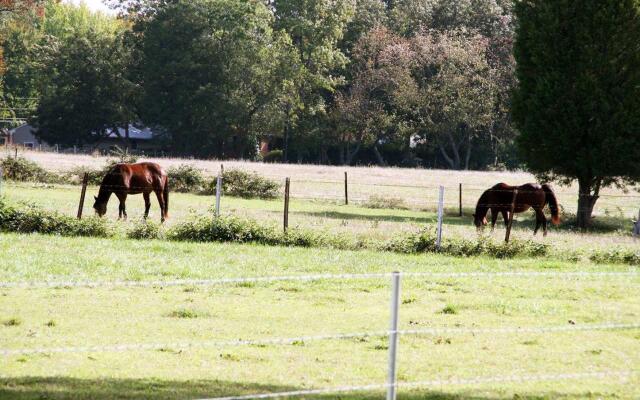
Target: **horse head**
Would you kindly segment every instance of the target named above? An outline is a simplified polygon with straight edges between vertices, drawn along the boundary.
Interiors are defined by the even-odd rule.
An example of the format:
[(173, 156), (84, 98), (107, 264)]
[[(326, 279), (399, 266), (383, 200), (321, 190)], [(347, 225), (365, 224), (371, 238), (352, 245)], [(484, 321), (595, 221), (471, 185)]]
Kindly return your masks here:
[(93, 207), (97, 214), (101, 217), (105, 215), (107, 210), (107, 203), (103, 201), (100, 201), (98, 197), (94, 196), (95, 201)]
[(474, 219), (474, 224), (478, 229), (479, 230), (489, 223), (488, 222), (486, 218), (486, 215), (481, 217), (479, 214), (474, 213), (473, 215)]

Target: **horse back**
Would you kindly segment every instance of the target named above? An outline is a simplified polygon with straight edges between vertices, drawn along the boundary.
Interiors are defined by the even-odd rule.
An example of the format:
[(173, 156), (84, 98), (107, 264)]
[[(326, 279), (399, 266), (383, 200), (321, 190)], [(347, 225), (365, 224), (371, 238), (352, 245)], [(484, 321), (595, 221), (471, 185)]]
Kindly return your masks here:
[(143, 163), (129, 164), (122, 163), (115, 165), (107, 175), (103, 181), (103, 185), (106, 184), (115, 188), (114, 191), (118, 191), (118, 188), (132, 194), (143, 192), (148, 192), (156, 190), (162, 190), (167, 180), (167, 176), (165, 171), (158, 164), (149, 162), (141, 162)]

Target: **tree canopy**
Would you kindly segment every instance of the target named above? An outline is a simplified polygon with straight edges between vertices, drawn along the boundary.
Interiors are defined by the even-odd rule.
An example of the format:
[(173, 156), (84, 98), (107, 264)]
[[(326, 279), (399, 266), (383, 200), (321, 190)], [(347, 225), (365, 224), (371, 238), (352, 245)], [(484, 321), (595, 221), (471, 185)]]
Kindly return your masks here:
[(566, 182), (577, 180), (579, 185), (578, 224), (584, 228), (589, 224), (592, 211), (602, 188), (613, 184), (622, 185), (640, 179), (640, 166), (633, 150), (640, 146), (640, 25), (640, 3), (636, 0), (622, 0), (611, 2), (592, 0), (577, 2), (566, 0), (526, 0), (516, 3), (515, 11), (519, 22), (516, 35), (515, 54), (519, 84), (514, 96), (513, 113), (515, 121), (521, 133), (518, 139), (520, 151), (529, 168), (546, 178)]

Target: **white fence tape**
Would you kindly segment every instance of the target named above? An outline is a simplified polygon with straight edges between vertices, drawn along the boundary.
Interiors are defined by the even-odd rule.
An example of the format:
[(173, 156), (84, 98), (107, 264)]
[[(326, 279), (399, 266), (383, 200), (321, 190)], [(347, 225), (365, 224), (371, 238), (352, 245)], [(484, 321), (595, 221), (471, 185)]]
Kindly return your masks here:
[[(163, 343), (133, 344), (106, 345), (63, 347), (23, 349), (0, 349), (0, 355), (4, 356), (38, 354), (69, 353), (142, 351), (168, 349), (179, 350), (197, 348), (206, 348), (261, 345), (288, 345), (315, 341), (363, 338), (386, 337), (390, 335), (391, 331), (366, 332), (304, 336), (285, 338), (277, 338), (218, 341), (185, 342)], [(484, 328), (480, 327), (468, 328), (433, 328), (413, 330), (397, 330), (398, 334), (403, 336), (416, 335), (426, 335), (505, 334), (566, 332), (640, 329), (640, 322), (638, 323), (611, 323), (538, 327), (494, 327)]]
[[(118, 287), (157, 287), (180, 286), (212, 286), (228, 284), (257, 283), (267, 283), (293, 281), (346, 280), (360, 280), (390, 278), (392, 273), (366, 273), (364, 274), (322, 274), (254, 277), (221, 278), (217, 279), (190, 279), (139, 281), (42, 281), (0, 282), (0, 288), (76, 288), (81, 287), (88, 288), (107, 287), (111, 288)], [(435, 279), (458, 278), (484, 278), (495, 279), (499, 278), (552, 277), (566, 279), (593, 278), (617, 278), (640, 277), (640, 271), (600, 272), (587, 272), (583, 271), (573, 272), (521, 271), (512, 271), (510, 272), (404, 272), (400, 274), (404, 278), (428, 278)]]
[[(551, 381), (616, 378), (627, 379), (632, 375), (637, 373), (637, 370), (626, 370), (622, 371), (593, 371), (573, 373), (516, 375), (485, 377), (461, 378), (453, 378), (429, 380), (417, 382), (400, 382), (395, 386), (408, 388), (429, 387), (437, 387), (455, 385), (475, 385), (484, 384), (517, 382), (521, 383), (532, 382)], [(369, 384), (371, 385), (348, 386), (329, 388), (303, 390), (275, 393), (245, 395), (210, 398), (201, 400), (237, 400), (266, 399), (301, 396), (317, 395), (346, 392), (382, 390), (388, 388), (389, 384)]]

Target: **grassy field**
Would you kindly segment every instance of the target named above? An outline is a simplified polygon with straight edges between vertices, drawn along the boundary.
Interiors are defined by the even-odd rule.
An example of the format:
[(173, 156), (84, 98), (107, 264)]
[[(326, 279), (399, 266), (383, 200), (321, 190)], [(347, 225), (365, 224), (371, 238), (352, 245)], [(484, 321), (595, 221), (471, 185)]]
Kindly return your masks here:
[[(381, 338), (311, 341), (293, 344), (233, 347), (215, 346), (184, 349), (171, 343), (258, 339), (387, 330), (390, 290), (387, 278), (356, 281), (330, 281), (224, 285), (211, 287), (81, 288), (40, 289), (0, 288), (0, 349), (166, 343), (157, 350), (118, 352), (58, 353), (0, 356), (0, 399), (186, 399), (386, 382), (387, 342)], [(565, 226), (554, 228), (545, 240), (555, 248), (548, 258), (501, 260), (483, 257), (458, 258), (435, 254), (405, 255), (387, 252), (277, 247), (252, 245), (128, 240), (123, 233), (142, 215), (143, 199), (137, 195), (127, 201), (130, 222), (116, 222), (117, 206), (112, 199), (107, 217), (121, 233), (110, 239), (74, 238), (40, 235), (0, 234), (0, 282), (39, 281), (204, 279), (325, 273), (528, 271), (637, 271), (637, 267), (569, 261), (557, 254), (615, 247), (636, 248), (625, 225), (630, 215), (601, 212), (598, 218), (603, 231), (581, 235)], [(576, 326), (604, 323), (637, 323), (640, 319), (640, 277), (563, 279), (556, 277), (517, 278), (403, 279), (400, 329)], [(640, 362), (640, 329), (626, 330), (499, 334), (444, 334), (402, 337), (399, 352), (399, 381), (409, 382), (439, 379), (636, 369)], [(407, 210), (371, 209), (358, 204), (346, 206), (327, 198), (340, 196), (340, 185), (297, 182), (340, 179), (343, 168), (226, 163), (224, 168), (243, 167), (270, 176), (292, 176), (295, 199), (291, 206), (290, 225), (373, 238), (389, 238), (436, 222), (429, 196), (414, 188), (378, 186), (389, 180), (410, 186), (461, 183), (480, 186), (499, 180), (524, 182), (532, 178), (525, 174), (483, 173), (366, 168), (348, 168), (350, 179), (367, 184), (353, 196), (366, 201), (371, 194), (412, 199), (411, 189), (418, 191)], [(623, 378), (433, 386), (400, 390), (399, 399), (460, 400), (519, 399), (640, 399), (640, 375)], [(2, 182), (2, 193), (11, 201), (24, 201), (75, 216), (79, 194), (78, 186)], [(223, 212), (281, 224), (282, 200), (266, 201), (224, 197)], [(169, 225), (185, 220), (191, 213), (205, 213), (213, 204), (212, 196), (172, 193)], [(46, 168), (62, 170), (81, 164), (103, 166), (104, 158), (27, 153)], [(445, 219), (444, 236), (473, 238), (477, 234), (467, 211), (461, 219), (451, 206)], [(305, 398), (359, 400), (383, 398), (382, 391)], [(530, 216), (518, 216), (513, 237), (532, 239)], [(163, 165), (192, 162), (214, 174), (217, 162), (162, 160)], [(98, 189), (90, 187), (84, 213), (91, 215), (92, 196)], [(157, 203), (152, 199), (151, 218), (158, 220)], [(608, 199), (631, 209), (620, 196)], [(493, 234), (497, 241), (504, 233), (503, 228)]]
[[(0, 289), (0, 342), (3, 348), (25, 348), (135, 343), (162, 343), (263, 338), (386, 330), (388, 316), (389, 282), (375, 279), (364, 281), (228, 285), (219, 287), (166, 287), (115, 289)], [(161, 350), (118, 353), (49, 354), (5, 357), (0, 365), (0, 397), (16, 399), (119, 398), (191, 398), (305, 388), (385, 382), (386, 341), (382, 339), (352, 339), (297, 344), (177, 350), (169, 345)], [(199, 244), (1, 234), (0, 239), (1, 281), (205, 278), (316, 273), (415, 271), (494, 271), (517, 270), (554, 271), (626, 269), (591, 265), (581, 266), (556, 261), (515, 260), (507, 262), (481, 258), (461, 259), (441, 256), (410, 256), (362, 251), (356, 252), (222, 244)], [(544, 326), (609, 322), (634, 323), (640, 315), (639, 279), (567, 280), (551, 278), (492, 279), (405, 279), (402, 290), (401, 328)], [(640, 364), (640, 331), (617, 331), (475, 335), (439, 335), (402, 338), (399, 356), (399, 380), (408, 382), (440, 378), (631, 369)], [(637, 398), (640, 394), (640, 381), (635, 376), (626, 381), (619, 379), (440, 387), (401, 392), (401, 399), (464, 399), (525, 398)], [(380, 399), (381, 393), (342, 395), (341, 399)]]

